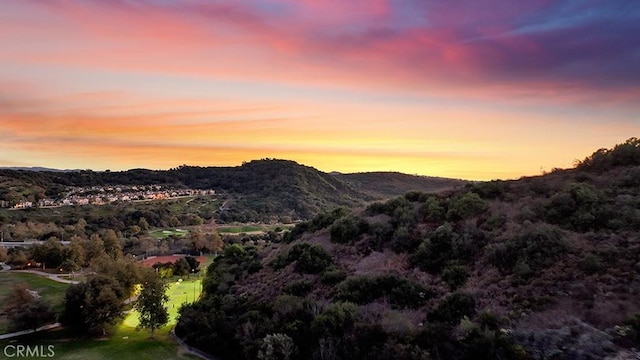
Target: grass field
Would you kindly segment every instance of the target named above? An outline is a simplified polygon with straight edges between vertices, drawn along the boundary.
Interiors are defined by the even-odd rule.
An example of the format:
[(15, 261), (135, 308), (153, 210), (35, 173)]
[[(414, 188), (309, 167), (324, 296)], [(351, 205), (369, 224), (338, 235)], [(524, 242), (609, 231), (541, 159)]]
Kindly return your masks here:
[[(37, 291), (40, 296), (53, 307), (58, 314), (62, 309), (64, 297), (68, 284), (56, 282), (38, 275), (25, 273), (0, 272), (0, 304), (4, 303), (4, 298), (10, 293), (15, 285), (22, 284), (26, 284), (28, 289)], [(6, 333), (8, 324), (5, 316), (0, 316), (0, 333)]]
[(188, 230), (180, 229), (156, 229), (158, 230), (154, 230), (150, 231), (150, 235), (158, 239), (163, 239), (173, 235), (173, 236), (182, 237), (186, 236), (188, 234)]
[[(183, 279), (183, 282), (175, 281), (171, 282), (167, 291), (167, 293), (169, 300), (167, 304), (169, 315), (168, 332), (177, 322), (178, 311), (181, 305), (185, 303), (191, 303), (201, 295), (201, 279), (194, 277), (191, 279)], [(134, 329), (138, 324), (138, 313), (133, 309), (124, 320), (122, 326)]]
[[(93, 340), (83, 339), (70, 341), (57, 339), (63, 339), (67, 336), (64, 332), (59, 330), (40, 335), (38, 340), (28, 341), (28, 344), (54, 345), (55, 359), (74, 360), (78, 359), (97, 360), (115, 359), (120, 360), (148, 360), (165, 359), (170, 360), (197, 359), (197, 357), (184, 353), (173, 340), (169, 338), (169, 333), (176, 322), (179, 307), (186, 301), (191, 302), (201, 294), (200, 278), (191, 278), (181, 282), (173, 281), (167, 292), (169, 298), (168, 307), (170, 320), (168, 324), (155, 332), (155, 339), (150, 339), (150, 333), (147, 329), (139, 331), (135, 329), (138, 324), (138, 314), (134, 310), (127, 314), (123, 321), (109, 330), (110, 336), (106, 339)], [(25, 339), (20, 339), (18, 343), (26, 344)], [(45, 335), (48, 340), (44, 340)]]

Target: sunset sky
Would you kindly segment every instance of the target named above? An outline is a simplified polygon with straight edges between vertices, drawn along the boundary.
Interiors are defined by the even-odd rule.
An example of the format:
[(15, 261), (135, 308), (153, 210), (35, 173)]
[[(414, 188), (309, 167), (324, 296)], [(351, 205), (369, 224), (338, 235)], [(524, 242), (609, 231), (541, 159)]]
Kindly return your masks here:
[(602, 147), (610, 147), (640, 133), (640, 6), (637, 1), (389, 0), (184, 0), (0, 0), (0, 166), (40, 166), (70, 169), (119, 170), (133, 168), (165, 169), (181, 165), (238, 165), (245, 161), (268, 157), (294, 160), (326, 172), (397, 171), (414, 174), (474, 179), (515, 178), (567, 166)]

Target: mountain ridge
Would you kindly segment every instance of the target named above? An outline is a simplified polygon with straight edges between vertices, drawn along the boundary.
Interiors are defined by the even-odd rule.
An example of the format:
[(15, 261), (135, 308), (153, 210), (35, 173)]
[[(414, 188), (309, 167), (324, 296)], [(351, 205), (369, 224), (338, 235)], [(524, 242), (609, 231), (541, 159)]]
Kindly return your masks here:
[(99, 171), (85, 170), (64, 172), (17, 170), (0, 169), (0, 200), (15, 203), (19, 201), (35, 201), (45, 196), (60, 196), (66, 187), (121, 185), (165, 185), (186, 187), (198, 189), (213, 189), (230, 197), (228, 205), (220, 216), (220, 220), (245, 222), (258, 221), (281, 221), (307, 219), (320, 212), (341, 206), (352, 207), (394, 196), (411, 190), (424, 191), (439, 191), (464, 184), (463, 180), (415, 176), (397, 173), (377, 173), (343, 174), (327, 173), (289, 160), (263, 159), (250, 161), (234, 167), (217, 167), (181, 166), (167, 170), (132, 169), (124, 171)]

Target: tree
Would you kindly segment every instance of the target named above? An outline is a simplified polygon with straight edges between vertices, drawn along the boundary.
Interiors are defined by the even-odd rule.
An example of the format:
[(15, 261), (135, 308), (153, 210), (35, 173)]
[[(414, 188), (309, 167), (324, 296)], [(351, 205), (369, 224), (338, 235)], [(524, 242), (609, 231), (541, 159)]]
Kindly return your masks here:
[(189, 265), (190, 271), (190, 272), (195, 273), (199, 272), (200, 271), (199, 268), (200, 263), (195, 257), (191, 256), (186, 256), (185, 259)]
[(98, 258), (105, 253), (104, 250), (104, 243), (101, 237), (97, 234), (92, 234), (89, 239), (85, 244), (84, 249), (85, 254), (84, 258), (85, 260), (85, 264), (90, 264), (93, 260)]
[(75, 235), (70, 238), (70, 243), (65, 249), (65, 258), (71, 261), (81, 267), (85, 262), (85, 251), (83, 245), (83, 241), (81, 237)]
[(206, 243), (206, 239), (205, 234), (201, 231), (193, 231), (193, 230), (189, 232), (188, 239), (190, 243), (192, 251), (200, 251), (205, 247)]
[(62, 324), (79, 333), (86, 332), (96, 332), (100, 330), (104, 333), (104, 327), (108, 324), (114, 324), (123, 314), (124, 302), (126, 294), (122, 286), (113, 278), (102, 275), (94, 275), (85, 282), (72, 285), (68, 288), (65, 295), (64, 308), (60, 320)]
[(472, 295), (464, 293), (455, 293), (448, 296), (443, 300), (432, 310), (428, 314), (428, 320), (431, 322), (440, 322), (452, 325), (456, 324), (464, 317), (470, 317), (474, 315), (476, 310), (476, 303), (474, 298)]
[(475, 216), (483, 212), (488, 208), (488, 204), (477, 194), (473, 192), (469, 192), (453, 200), (448, 213), (447, 212), (447, 217), (453, 219), (459, 218), (460, 219), (465, 219), (470, 217)]
[(103, 237), (104, 246), (104, 250), (108, 256), (113, 259), (117, 259), (123, 256), (122, 250), (122, 246), (119, 238), (113, 229), (108, 229), (105, 233)]
[(141, 292), (135, 305), (136, 310), (139, 312), (139, 318), (140, 322), (138, 328), (150, 329), (151, 334), (151, 338), (154, 338), (154, 331), (168, 323), (169, 315), (165, 304), (169, 299), (166, 293), (168, 285), (164, 283), (156, 273), (150, 272), (146, 277)]
[(344, 217), (335, 221), (330, 228), (331, 241), (337, 243), (352, 243), (358, 241), (361, 234), (367, 231), (368, 227), (368, 223), (363, 219), (349, 216), (350, 217)]
[(64, 270), (64, 271), (73, 273), (74, 272), (79, 270), (81, 268), (80, 267), (76, 262), (71, 259), (67, 259), (60, 265), (60, 269)]
[(43, 244), (39, 244), (35, 245), (30, 248), (31, 258), (35, 261), (49, 267), (56, 268), (64, 261), (65, 249), (60, 242), (56, 237), (51, 237)]
[(462, 265), (450, 264), (445, 267), (442, 273), (442, 278), (449, 286), (451, 291), (454, 291), (459, 288), (465, 284), (470, 275), (466, 267)]
[(274, 334), (269, 334), (262, 339), (262, 343), (257, 358), (261, 360), (287, 360), (291, 358), (295, 351), (295, 345), (292, 339), (288, 335), (280, 333), (276, 333)]
[(218, 233), (216, 232), (212, 232), (214, 233), (210, 233), (206, 234), (207, 246), (206, 244), (207, 251), (217, 253), (223, 250), (224, 244), (222, 239)]
[(22, 248), (11, 248), (7, 250), (7, 264), (14, 266), (24, 267), (29, 260), (26, 253), (26, 250)]
[(139, 226), (141, 230), (145, 232), (148, 231), (150, 226), (149, 225), (148, 221), (143, 217), (141, 217), (138, 222), (138, 226)]
[(140, 267), (130, 258), (121, 258), (114, 260), (107, 256), (104, 255), (99, 258), (94, 260), (90, 269), (97, 274), (100, 274), (114, 279), (122, 288), (126, 297), (130, 296), (134, 290), (134, 286), (140, 282)]
[(11, 321), (10, 330), (15, 331), (30, 329), (36, 329), (41, 326), (54, 321), (55, 320), (55, 316), (49, 304), (35, 294), (30, 293), (26, 288), (20, 288), (18, 287), (13, 291), (22, 292), (22, 294), (17, 296), (23, 300), (20, 304), (9, 311), (7, 311), (9, 320)]
[(2, 247), (1, 249), (0, 247), (0, 262), (4, 262), (6, 261), (8, 257), (6, 248)]
[(186, 259), (184, 258), (180, 258), (174, 263), (173, 268), (173, 272), (175, 275), (182, 276), (189, 274), (190, 270), (190, 266)]
[(30, 302), (34, 298), (28, 290), (26, 284), (16, 284), (11, 291), (6, 297), (3, 302), (4, 304), (2, 308), (5, 313), (10, 313), (15, 311), (21, 306), (26, 303)]

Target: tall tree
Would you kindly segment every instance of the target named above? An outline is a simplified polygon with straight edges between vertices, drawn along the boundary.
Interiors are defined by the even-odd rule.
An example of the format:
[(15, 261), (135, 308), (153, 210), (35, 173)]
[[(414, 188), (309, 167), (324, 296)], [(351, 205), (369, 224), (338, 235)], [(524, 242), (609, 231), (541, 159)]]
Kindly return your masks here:
[(221, 252), (224, 246), (224, 242), (216, 230), (212, 233), (206, 234), (207, 245), (206, 246), (206, 250), (211, 253), (216, 253)]
[(141, 292), (135, 305), (136, 310), (139, 312), (139, 318), (140, 322), (138, 326), (140, 328), (149, 329), (151, 333), (151, 338), (154, 338), (154, 331), (168, 323), (169, 317), (168, 311), (165, 305), (169, 298), (166, 294), (168, 285), (164, 283), (160, 277), (154, 272), (149, 272), (146, 276)]
[(70, 240), (70, 244), (65, 248), (66, 254), (66, 259), (71, 261), (79, 266), (83, 265), (85, 261), (85, 251), (83, 247), (83, 241), (81, 237), (77, 235), (73, 235)]
[(104, 255), (94, 260), (90, 268), (94, 273), (103, 275), (115, 280), (122, 288), (124, 292), (125, 298), (130, 296), (134, 290), (134, 286), (140, 282), (140, 267), (130, 258), (121, 258), (114, 260), (107, 256)]
[(173, 273), (176, 275), (183, 276), (189, 274), (191, 269), (189, 264), (185, 258), (180, 258), (174, 263), (173, 268)]
[(122, 250), (122, 246), (119, 238), (115, 231), (111, 229), (108, 229), (103, 236), (104, 247), (105, 253), (113, 259), (120, 259), (123, 255)]
[(101, 329), (104, 335), (104, 327), (108, 324), (112, 324), (122, 317), (125, 297), (125, 292), (118, 282), (112, 278), (101, 275), (94, 275), (85, 282), (73, 285), (68, 288), (65, 296), (64, 309), (60, 319), (62, 324), (78, 332), (97, 332)]
[(190, 270), (188, 270), (192, 273), (196, 273), (200, 271), (199, 267), (200, 263), (195, 257), (191, 256), (186, 256), (185, 259), (186, 261), (189, 265)]
[(93, 260), (99, 258), (105, 254), (104, 249), (104, 242), (99, 235), (94, 233), (90, 237), (88, 241), (86, 241), (84, 248), (84, 253), (85, 265), (89, 265)]

